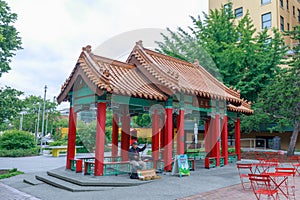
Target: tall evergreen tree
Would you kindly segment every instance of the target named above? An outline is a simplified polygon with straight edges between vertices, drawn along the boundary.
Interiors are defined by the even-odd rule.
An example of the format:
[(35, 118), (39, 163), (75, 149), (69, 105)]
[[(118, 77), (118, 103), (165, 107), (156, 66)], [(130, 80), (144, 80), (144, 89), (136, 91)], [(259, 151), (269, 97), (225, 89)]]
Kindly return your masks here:
[(285, 50), (282, 46), (283, 42), (281, 35), (277, 30), (272, 29), (272, 36), (268, 34), (267, 30), (257, 33), (248, 12), (242, 19), (237, 22), (231, 8), (230, 7), (217, 10), (210, 10), (209, 15), (204, 13), (204, 19), (191, 17), (194, 26), (189, 28), (189, 32), (179, 27), (177, 31), (167, 29), (170, 35), (163, 35), (164, 41), (158, 43), (159, 47), (158, 51), (177, 58), (192, 62), (196, 59), (199, 60), (200, 64), (204, 67), (217, 78), (222, 81), (228, 86), (234, 86), (242, 91), (241, 96), (251, 101), (256, 101), (257, 95), (274, 76), (278, 72)]
[(287, 66), (280, 71), (277, 75), (262, 91), (259, 95), (257, 102), (254, 107), (255, 115), (249, 117), (241, 123), (246, 127), (246, 131), (253, 131), (251, 130), (259, 131), (262, 125), (268, 127), (272, 122), (273, 127), (268, 129), (272, 131), (286, 132), (286, 128), (293, 127), (293, 130), (287, 154), (289, 156), (294, 154), (296, 143), (300, 129), (300, 43), (300, 25), (293, 31), (287, 32), (287, 35), (296, 40), (298, 45), (293, 48), (287, 62)]

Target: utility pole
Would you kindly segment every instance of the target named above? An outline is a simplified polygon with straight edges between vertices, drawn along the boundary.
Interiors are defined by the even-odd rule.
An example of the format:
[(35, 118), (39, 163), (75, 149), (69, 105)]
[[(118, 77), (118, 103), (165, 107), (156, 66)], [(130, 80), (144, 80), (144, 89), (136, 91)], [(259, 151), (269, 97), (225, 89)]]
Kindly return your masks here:
[(36, 127), (36, 135), (35, 136), (36, 144), (37, 146), (38, 139), (37, 134), (38, 136), (39, 128), (40, 114), (40, 112), (41, 104), (39, 103), (38, 115)]
[(19, 130), (22, 131), (23, 119), (23, 110), (21, 113), (20, 121)]
[(40, 154), (42, 154), (42, 139), (44, 135), (44, 127), (45, 113), (46, 98), (47, 86), (48, 85), (45, 85), (44, 90), (44, 98), (43, 107), (42, 122), (42, 130), (41, 134), (40, 149)]
[(45, 134), (47, 134), (48, 130), (48, 110), (46, 113), (46, 123)]

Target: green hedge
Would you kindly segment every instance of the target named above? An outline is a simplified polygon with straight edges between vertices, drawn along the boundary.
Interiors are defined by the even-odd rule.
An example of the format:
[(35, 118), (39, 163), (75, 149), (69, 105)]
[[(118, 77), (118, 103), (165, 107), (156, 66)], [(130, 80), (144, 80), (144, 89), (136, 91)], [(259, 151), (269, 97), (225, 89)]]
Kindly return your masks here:
[(35, 143), (34, 136), (30, 133), (25, 131), (15, 130), (11, 130), (9, 131), (5, 131), (0, 137), (0, 149), (5, 149), (9, 150), (18, 149), (30, 149), (35, 147)]
[(39, 154), (39, 147), (35, 147), (37, 148), (27, 149), (14, 149), (10, 150), (4, 149), (0, 149), (0, 157), (20, 157), (31, 156), (35, 156)]

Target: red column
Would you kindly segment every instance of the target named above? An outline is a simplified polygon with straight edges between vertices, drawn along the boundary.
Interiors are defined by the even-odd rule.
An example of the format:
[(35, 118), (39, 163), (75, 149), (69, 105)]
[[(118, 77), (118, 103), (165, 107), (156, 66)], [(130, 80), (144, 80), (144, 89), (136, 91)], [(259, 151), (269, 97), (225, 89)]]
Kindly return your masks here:
[(128, 116), (127, 108), (124, 105), (122, 120), (122, 124), (121, 141), (121, 154), (123, 162), (128, 160), (128, 151), (130, 146), (129, 141), (130, 143), (130, 116)]
[(118, 116), (117, 114), (113, 114), (112, 127), (112, 156), (114, 157), (118, 156)]
[(220, 144), (219, 140), (220, 132), (220, 115), (216, 113), (213, 125), (213, 130), (212, 135), (213, 133), (212, 143), (213, 147), (211, 152), (211, 156), (209, 157), (216, 157), (217, 160), (216, 165), (216, 166), (220, 166)]
[(172, 108), (166, 108), (166, 116), (165, 133), (165, 145), (164, 149), (165, 149), (164, 163), (164, 167), (165, 171), (171, 171), (172, 169), (172, 156), (173, 144), (172, 140), (173, 130), (173, 121), (172, 112)]
[(237, 121), (235, 123), (235, 153), (237, 154), (238, 158), (238, 160), (241, 160), (241, 156), (240, 147), (241, 149), (240, 140), (240, 118), (237, 118)]
[(159, 111), (155, 110), (153, 115), (152, 116), (152, 155), (154, 163), (154, 169), (156, 169), (156, 161), (158, 160), (159, 154), (159, 117), (158, 112)]
[(182, 109), (179, 110), (179, 115), (177, 119), (178, 119), (177, 124), (177, 153), (178, 155), (183, 154), (184, 154), (184, 110)]
[(224, 158), (224, 165), (227, 165), (228, 163), (228, 119), (227, 115), (225, 115), (223, 120), (222, 133), (222, 155)]
[(97, 105), (97, 117), (96, 136), (96, 141), (95, 158), (95, 162), (94, 175), (97, 176), (101, 176), (103, 175), (103, 171), (104, 165), (103, 166), (104, 160), (104, 153), (105, 139), (105, 135), (106, 115), (106, 102), (99, 102)]
[(69, 118), (68, 135), (68, 141), (67, 154), (67, 158), (66, 169), (70, 169), (71, 167), (70, 163), (70, 159), (74, 159), (75, 155), (76, 136), (76, 117), (74, 111), (73, 105), (70, 105)]

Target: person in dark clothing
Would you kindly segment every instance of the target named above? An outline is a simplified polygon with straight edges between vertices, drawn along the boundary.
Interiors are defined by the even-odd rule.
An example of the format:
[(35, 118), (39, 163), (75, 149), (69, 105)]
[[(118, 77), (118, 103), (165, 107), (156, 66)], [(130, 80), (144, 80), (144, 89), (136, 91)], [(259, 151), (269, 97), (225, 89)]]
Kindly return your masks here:
[(132, 145), (132, 146), (129, 150), (129, 156), (128, 154), (130, 161), (130, 162), (132, 165), (134, 169), (144, 169), (146, 168), (146, 164), (145, 162), (141, 160), (139, 153), (140, 152), (144, 151), (146, 149), (147, 145), (145, 144), (143, 148), (139, 148), (137, 142), (133, 142)]

